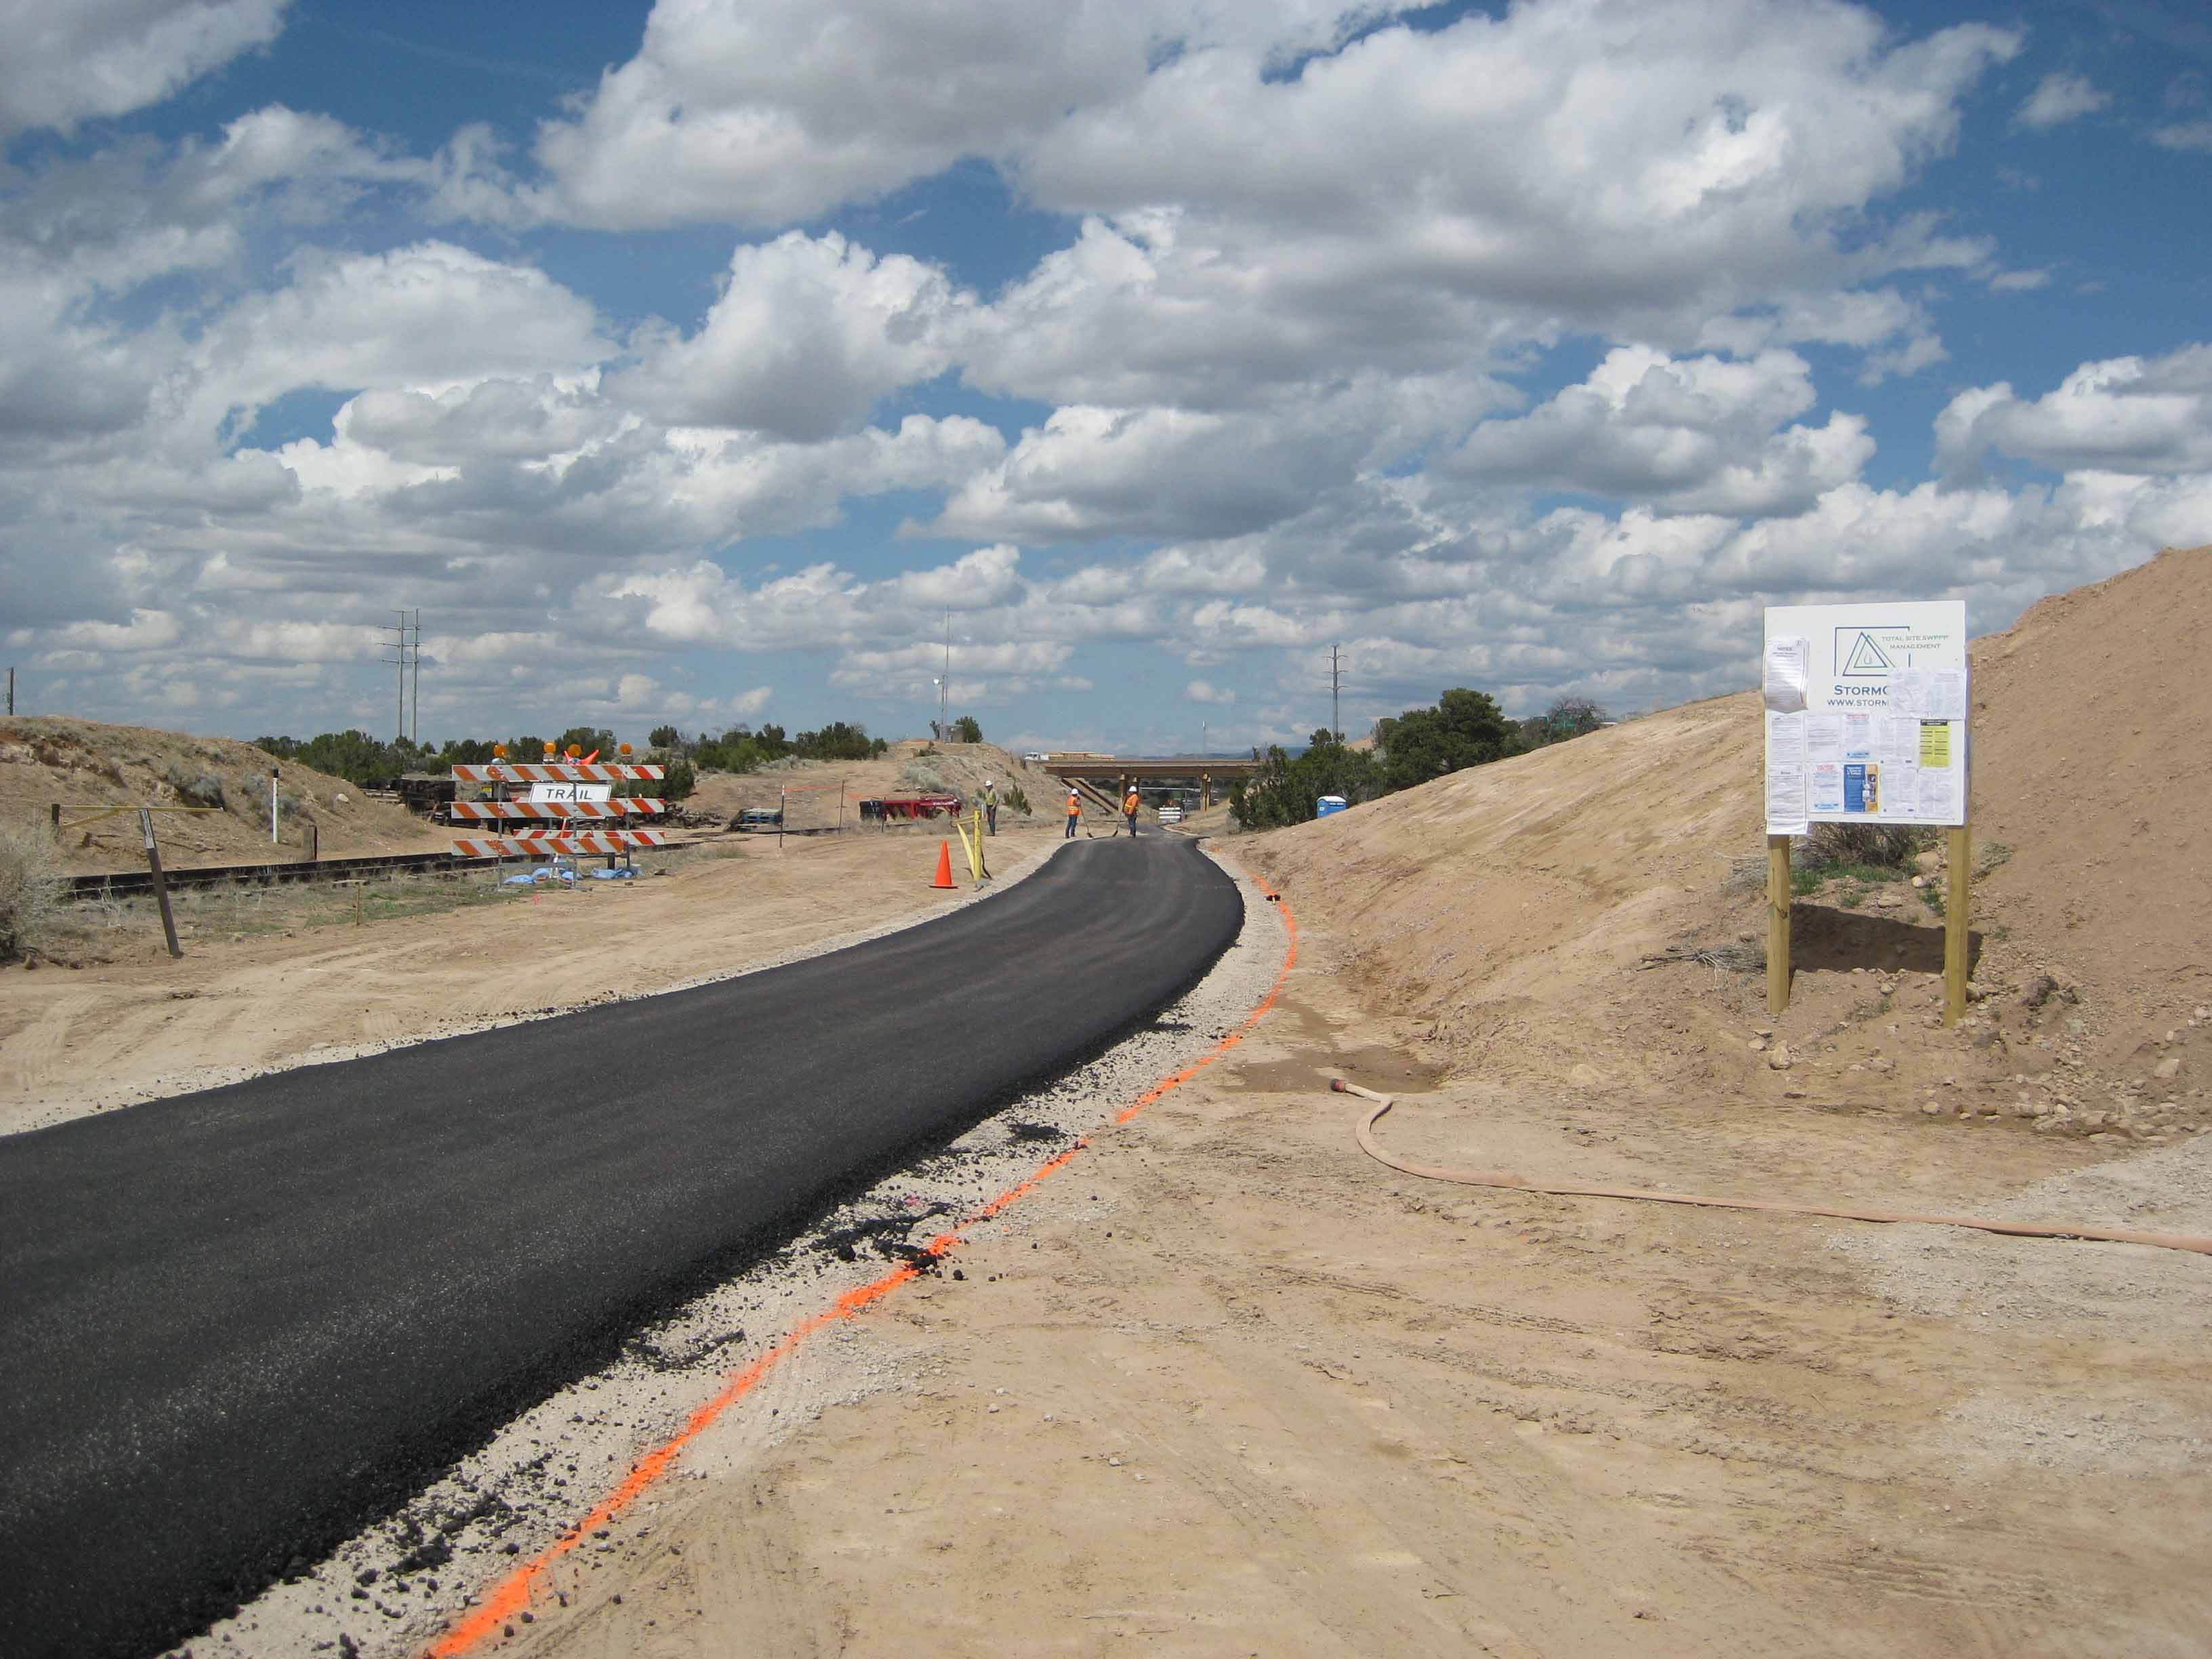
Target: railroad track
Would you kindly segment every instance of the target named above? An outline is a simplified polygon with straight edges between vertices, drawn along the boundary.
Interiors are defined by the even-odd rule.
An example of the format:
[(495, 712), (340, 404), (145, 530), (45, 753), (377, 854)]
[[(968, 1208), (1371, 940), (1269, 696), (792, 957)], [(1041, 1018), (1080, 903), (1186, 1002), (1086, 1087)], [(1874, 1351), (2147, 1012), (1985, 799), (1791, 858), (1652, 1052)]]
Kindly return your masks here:
[[(414, 872), (430, 873), (472, 866), (477, 863), (445, 852), (422, 853), (185, 868), (164, 868), (164, 879), (171, 889), (234, 883), (269, 884), (332, 880), (368, 874)], [(65, 878), (67, 896), (73, 898), (128, 896), (153, 891), (151, 873), (148, 871), (75, 875)]]
[[(430, 852), (163, 870), (165, 881), (171, 889), (232, 883), (268, 884), (336, 880), (378, 874), (412, 872), (431, 874), (482, 871), (489, 861), (443, 852)], [(140, 871), (65, 877), (65, 895), (71, 898), (128, 897), (153, 891), (151, 872)], [(653, 850), (661, 852), (678, 851), (694, 843), (672, 842)], [(510, 865), (520, 869), (520, 860), (508, 860)]]

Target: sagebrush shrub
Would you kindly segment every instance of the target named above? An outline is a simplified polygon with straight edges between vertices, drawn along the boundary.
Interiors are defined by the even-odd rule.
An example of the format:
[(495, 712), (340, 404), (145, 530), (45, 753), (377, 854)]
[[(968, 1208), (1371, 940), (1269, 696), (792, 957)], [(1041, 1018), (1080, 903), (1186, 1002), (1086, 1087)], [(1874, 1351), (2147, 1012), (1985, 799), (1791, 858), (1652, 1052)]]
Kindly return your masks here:
[(1902, 869), (1911, 866), (1917, 854), (1934, 844), (1934, 832), (1918, 826), (1891, 826), (1859, 823), (1824, 823), (1813, 825), (1804, 839), (1808, 862), (1817, 865), (1857, 866)]
[(47, 927), (61, 902), (64, 884), (58, 861), (49, 836), (38, 830), (0, 829), (0, 959), (11, 959), (27, 954), (43, 942)]

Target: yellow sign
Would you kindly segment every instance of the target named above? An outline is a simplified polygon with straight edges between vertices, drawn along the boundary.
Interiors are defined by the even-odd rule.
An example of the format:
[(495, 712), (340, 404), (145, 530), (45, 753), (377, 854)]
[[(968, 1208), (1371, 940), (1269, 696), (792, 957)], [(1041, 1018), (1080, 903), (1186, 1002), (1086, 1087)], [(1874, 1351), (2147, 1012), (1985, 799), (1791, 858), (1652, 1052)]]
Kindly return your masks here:
[(1920, 726), (1918, 763), (1923, 769), (1947, 769), (1951, 766), (1950, 748), (1951, 725), (1947, 721), (1923, 721)]

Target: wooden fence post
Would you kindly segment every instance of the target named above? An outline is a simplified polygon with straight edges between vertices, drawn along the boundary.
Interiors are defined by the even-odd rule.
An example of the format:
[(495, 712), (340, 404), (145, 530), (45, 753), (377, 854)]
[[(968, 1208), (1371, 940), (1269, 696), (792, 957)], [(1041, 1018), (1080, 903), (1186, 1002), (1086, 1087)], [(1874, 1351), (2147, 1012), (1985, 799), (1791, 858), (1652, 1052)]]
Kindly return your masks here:
[(139, 811), (145, 850), (167, 949), (173, 959), (182, 956), (156, 842), (151, 812), (142, 807)]

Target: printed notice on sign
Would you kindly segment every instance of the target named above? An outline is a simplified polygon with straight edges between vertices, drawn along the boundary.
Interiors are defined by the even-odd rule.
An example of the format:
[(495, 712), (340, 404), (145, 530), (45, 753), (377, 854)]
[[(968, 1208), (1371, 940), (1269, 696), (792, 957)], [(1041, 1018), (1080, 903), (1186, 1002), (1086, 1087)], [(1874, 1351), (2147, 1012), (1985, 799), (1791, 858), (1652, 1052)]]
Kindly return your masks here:
[(1808, 830), (1806, 746), (1808, 715), (1803, 713), (1766, 713), (1765, 817), (1768, 835), (1796, 835)]
[[(1761, 664), (1762, 706), (1767, 728), (1765, 787), (1771, 833), (1778, 833), (1794, 799), (1801, 801), (1805, 821), (1953, 825), (1966, 822), (1971, 690), (1963, 603), (1945, 601), (1771, 608), (1766, 613)], [(1778, 719), (1801, 720), (1802, 726), (1785, 731), (1774, 726)], [(1802, 674), (1802, 705), (1791, 701)]]
[(1899, 672), (1892, 681), (1891, 701), (1893, 712), (1925, 720), (1953, 721), (1965, 720), (1966, 676), (1963, 672), (1910, 667)]
[(1765, 707), (1772, 712), (1787, 713), (1803, 711), (1808, 706), (1808, 667), (1811, 641), (1802, 636), (1777, 636), (1768, 640), (1764, 659), (1762, 692)]

